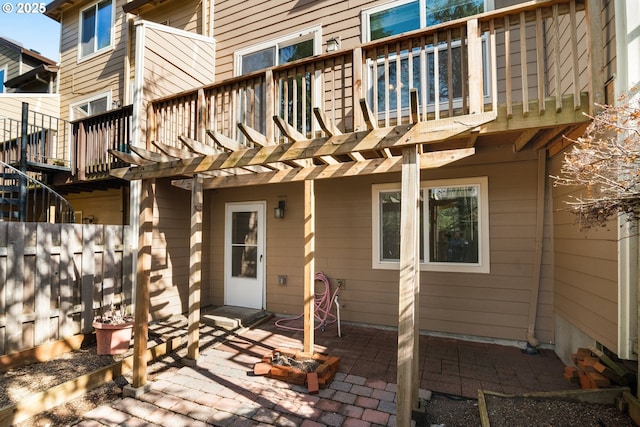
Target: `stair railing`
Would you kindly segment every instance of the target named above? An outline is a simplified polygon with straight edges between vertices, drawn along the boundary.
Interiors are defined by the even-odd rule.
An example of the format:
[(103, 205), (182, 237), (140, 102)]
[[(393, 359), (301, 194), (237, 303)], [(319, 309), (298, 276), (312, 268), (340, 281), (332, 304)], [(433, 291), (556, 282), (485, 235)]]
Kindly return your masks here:
[(8, 164), (0, 161), (0, 221), (36, 222), (69, 223), (75, 222), (75, 212), (70, 203), (61, 195), (45, 184), (31, 176)]

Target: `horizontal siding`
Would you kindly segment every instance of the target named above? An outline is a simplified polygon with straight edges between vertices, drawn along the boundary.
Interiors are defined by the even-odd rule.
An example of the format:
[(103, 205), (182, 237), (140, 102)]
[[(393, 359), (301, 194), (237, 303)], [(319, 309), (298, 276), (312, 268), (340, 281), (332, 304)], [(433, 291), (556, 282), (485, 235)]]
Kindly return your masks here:
[(79, 11), (91, 3), (85, 2), (80, 3), (78, 7), (67, 10), (62, 17), (61, 38), (61, 49), (59, 83), (59, 91), (61, 95), (61, 114), (63, 119), (68, 119), (70, 105), (84, 100), (98, 94), (110, 92), (113, 101), (119, 100), (123, 105), (126, 101), (124, 97), (124, 67), (126, 56), (127, 34), (128, 32), (124, 14), (120, 13), (125, 2), (124, 0), (116, 0), (115, 7), (116, 16), (113, 48), (89, 58), (78, 61), (79, 20)]
[[(535, 206), (537, 161), (533, 152), (513, 153), (510, 143), (489, 148), (478, 147), (478, 154), (453, 166), (423, 172), (423, 179), (458, 178), (468, 176), (488, 176), (489, 187), (491, 274), (462, 274), (426, 271), (421, 273), (420, 329), (450, 333), (476, 335), (503, 339), (526, 340), (535, 244)], [(372, 270), (371, 185), (375, 183), (400, 181), (399, 173), (382, 175), (316, 181), (316, 244), (315, 259), (316, 271), (325, 272), (334, 287), (338, 278), (345, 280), (345, 287), (340, 292), (342, 320), (389, 326), (397, 326), (398, 270)], [(210, 239), (211, 251), (208, 260), (210, 271), (203, 286), (211, 286), (209, 303), (222, 304), (224, 300), (223, 249), (224, 206), (226, 202), (267, 200), (266, 303), (268, 311), (295, 316), (302, 312), (303, 296), (303, 216), (302, 183), (278, 185), (216, 190), (208, 206), (211, 210), (211, 220), (204, 234), (205, 240)], [(551, 286), (550, 252), (544, 252), (536, 334), (541, 342), (553, 342), (553, 294)], [(275, 221), (270, 213), (282, 196), (287, 199), (286, 218)], [(277, 285), (277, 275), (288, 275), (287, 286)], [(502, 160), (493, 163), (492, 157)]]
[[(554, 263), (554, 311), (583, 332), (612, 350), (617, 350), (618, 302), (617, 227), (614, 220), (607, 227), (584, 231), (580, 229), (575, 217), (566, 210), (566, 202), (569, 198), (580, 194), (580, 189), (568, 187), (555, 187), (553, 192), (554, 216)], [(557, 155), (551, 161), (551, 175), (558, 175), (564, 155)]]
[(57, 94), (0, 94), (0, 117), (6, 117), (21, 121), (22, 107), (22, 102), (27, 102), (29, 105), (29, 110), (55, 117), (59, 117), (59, 108), (60, 96)]
[[(6, 67), (5, 81), (16, 77), (21, 74), (20, 69), (20, 64), (21, 56), (19, 52), (4, 45), (0, 43), (0, 69), (4, 69), (5, 65)], [(4, 90), (8, 92), (14, 89), (4, 87)], [(1, 85), (5, 82), (0, 82)]]

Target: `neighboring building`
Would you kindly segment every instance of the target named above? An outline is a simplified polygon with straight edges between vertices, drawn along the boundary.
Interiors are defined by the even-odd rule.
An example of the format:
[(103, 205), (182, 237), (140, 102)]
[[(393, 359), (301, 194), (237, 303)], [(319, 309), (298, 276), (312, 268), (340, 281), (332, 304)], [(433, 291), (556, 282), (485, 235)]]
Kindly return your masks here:
[(2, 85), (0, 88), (0, 93), (55, 93), (57, 89), (56, 85), (58, 68), (56, 61), (52, 60), (41, 55), (37, 52), (23, 47), (20, 43), (0, 36), (0, 82)]
[[(362, 150), (353, 142), (351, 151), (316, 156), (312, 163), (291, 159), (266, 164), (257, 160), (224, 173), (218, 163), (207, 166), (204, 195), (202, 304), (247, 306), (282, 314), (300, 314), (303, 302), (305, 185), (296, 178), (297, 170), (314, 175), (331, 169), (333, 178), (315, 180), (315, 269), (346, 283), (340, 294), (342, 320), (391, 327), (398, 325), (399, 227), (402, 147), (410, 143), (397, 132), (415, 118), (448, 128), (492, 114), (496, 117), (450, 137), (427, 131), (417, 137), (426, 160), (431, 150), (474, 149), (474, 154), (438, 168), (422, 165), (420, 330), (439, 334), (552, 345), (565, 361), (578, 343), (597, 342), (616, 353), (632, 359), (628, 339), (617, 333), (634, 322), (635, 313), (627, 311), (627, 296), (617, 296), (626, 272), (618, 256), (617, 227), (584, 235), (561, 209), (566, 193), (550, 185), (549, 175), (557, 172), (567, 144), (562, 135), (578, 136), (585, 126), (593, 102), (605, 102), (605, 81), (619, 73), (621, 52), (636, 46), (619, 35), (619, 16), (627, 16), (626, 34), (632, 34), (635, 3), (630, 1), (568, 0), (527, 3), (514, 0), (471, 0), (459, 2), (390, 1), (353, 1), (189, 2), (138, 0), (52, 1), (46, 14), (62, 23), (60, 76), (61, 116), (74, 122), (73, 164), (78, 168), (57, 179), (58, 189), (100, 223), (110, 209), (125, 222), (137, 223), (140, 182), (114, 179), (109, 172), (126, 164), (106, 156), (106, 149), (134, 153), (130, 161), (151, 165), (139, 174), (155, 181), (151, 317), (156, 318), (188, 310), (190, 210), (190, 193), (172, 185), (172, 180), (193, 176), (193, 170), (152, 174), (176, 156), (189, 163), (194, 156), (317, 137), (341, 134), (367, 142), (364, 132), (375, 127), (393, 132), (379, 140), (396, 142), (398, 147)], [(640, 77), (630, 63), (628, 76), (613, 83), (617, 94)], [(99, 188), (111, 188), (97, 212), (88, 213)], [(291, 129), (279, 130), (271, 118), (278, 115)], [(418, 89), (416, 111), (411, 110), (410, 88)], [(313, 115), (315, 107), (331, 120), (328, 126)], [(376, 165), (394, 163), (390, 173), (377, 173)], [(240, 230), (255, 237), (250, 243), (236, 239)], [(284, 219), (268, 214), (283, 203)], [(370, 111), (359, 108), (363, 97)]]

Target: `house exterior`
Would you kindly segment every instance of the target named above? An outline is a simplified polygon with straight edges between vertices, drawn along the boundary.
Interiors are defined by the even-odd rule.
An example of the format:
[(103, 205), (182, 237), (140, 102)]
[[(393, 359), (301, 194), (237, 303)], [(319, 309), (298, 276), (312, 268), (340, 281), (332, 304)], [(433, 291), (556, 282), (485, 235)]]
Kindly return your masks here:
[[(424, 332), (499, 341), (551, 345), (565, 362), (578, 345), (598, 343), (624, 358), (633, 359), (635, 268), (637, 242), (620, 238), (617, 225), (585, 235), (562, 207), (569, 190), (552, 187), (549, 176), (558, 173), (568, 142), (562, 136), (577, 137), (585, 128), (594, 102), (606, 102), (605, 94), (619, 94), (639, 79), (635, 40), (630, 34), (638, 28), (636, 4), (632, 1), (570, 0), (472, 0), (455, 2), (385, 1), (158, 2), (109, 0), (76, 2), (56, 0), (48, 5), (46, 15), (61, 22), (60, 115), (73, 123), (75, 139), (70, 153), (77, 168), (56, 177), (56, 184), (78, 208), (98, 220), (140, 224), (141, 187), (153, 192), (149, 311), (151, 319), (191, 310), (194, 252), (190, 240), (194, 210), (201, 213), (200, 280), (198, 303), (262, 308), (283, 315), (299, 315), (303, 310), (309, 266), (344, 284), (340, 291), (342, 321), (398, 328), (402, 238), (405, 147), (415, 146), (420, 160), (418, 210), (412, 224), (420, 233), (414, 252), (420, 270), (417, 327)], [(313, 212), (314, 247), (308, 248), (309, 212)], [(201, 178), (202, 202), (194, 202), (193, 189)], [(284, 208), (284, 217), (275, 218), (275, 208)]]
[[(21, 105), (22, 101), (28, 102), (33, 111), (58, 117), (59, 99), (57, 93), (57, 78), (58, 66), (55, 60), (44, 57), (37, 52), (23, 47), (19, 42), (0, 36), (0, 101), (0, 118), (21, 119)], [(7, 134), (7, 126), (4, 122), (1, 126), (5, 135)]]

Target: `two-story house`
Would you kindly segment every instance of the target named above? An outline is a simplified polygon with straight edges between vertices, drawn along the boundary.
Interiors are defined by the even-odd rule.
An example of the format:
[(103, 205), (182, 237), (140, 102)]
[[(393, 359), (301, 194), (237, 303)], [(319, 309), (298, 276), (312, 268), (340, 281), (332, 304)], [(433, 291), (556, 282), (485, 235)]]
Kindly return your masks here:
[[(46, 14), (62, 23), (60, 78), (61, 114), (73, 123), (75, 140), (71, 154), (78, 169), (57, 183), (62, 192), (67, 184), (82, 192), (68, 196), (82, 211), (97, 207), (96, 219), (113, 218), (139, 226), (141, 207), (153, 225), (150, 269), (147, 274), (151, 319), (192, 309), (193, 303), (250, 307), (282, 314), (301, 314), (309, 287), (309, 271), (320, 271), (345, 285), (340, 291), (343, 321), (397, 328), (410, 319), (420, 331), (461, 337), (554, 346), (564, 361), (578, 345), (595, 342), (626, 358), (633, 358), (635, 273), (626, 263), (638, 250), (630, 239), (619, 239), (617, 226), (584, 235), (563, 208), (566, 191), (553, 188), (548, 175), (557, 174), (569, 138), (582, 133), (595, 102), (609, 102), (639, 79), (634, 31), (638, 30), (637, 7), (633, 1), (576, 0), (326, 1), (218, 2), (84, 1), (55, 0), (48, 5)], [(193, 217), (202, 233), (201, 245), (191, 246)], [(408, 319), (398, 311), (401, 303), (419, 316)], [(153, 195), (151, 203), (141, 198), (141, 188)], [(193, 279), (201, 286), (197, 295), (189, 290)]]

